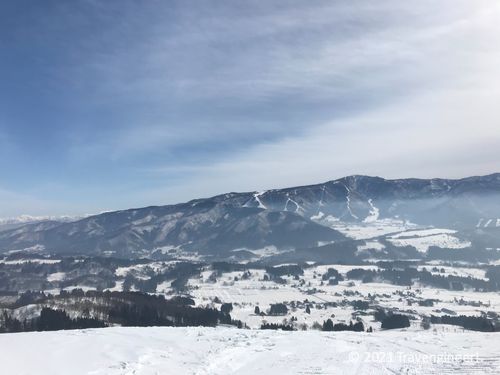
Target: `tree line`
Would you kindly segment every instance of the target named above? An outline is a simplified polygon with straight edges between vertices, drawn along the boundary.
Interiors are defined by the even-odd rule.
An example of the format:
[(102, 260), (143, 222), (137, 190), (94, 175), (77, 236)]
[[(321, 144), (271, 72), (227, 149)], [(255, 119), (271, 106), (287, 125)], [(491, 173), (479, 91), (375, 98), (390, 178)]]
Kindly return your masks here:
[[(39, 316), (32, 319), (21, 321), (13, 317), (6, 309), (0, 317), (0, 332), (13, 332), (64, 329), (89, 328), (100, 328), (108, 325), (139, 326), (216, 326), (220, 323), (242, 327), (243, 323), (231, 318), (229, 306), (224, 306), (223, 311), (212, 308), (192, 307), (194, 302), (189, 298), (173, 298), (168, 300), (164, 297), (137, 292), (107, 292), (92, 291), (84, 292), (80, 290), (69, 293), (65, 292), (56, 296), (46, 296), (40, 301), (41, 311)], [(76, 312), (77, 318), (70, 319), (65, 309), (71, 309), (72, 315)]]

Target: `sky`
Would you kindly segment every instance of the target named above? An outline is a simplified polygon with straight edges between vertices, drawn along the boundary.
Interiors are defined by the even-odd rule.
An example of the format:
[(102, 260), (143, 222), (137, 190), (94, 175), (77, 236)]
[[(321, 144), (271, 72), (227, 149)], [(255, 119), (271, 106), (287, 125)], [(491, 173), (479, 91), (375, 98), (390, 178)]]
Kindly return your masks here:
[(175, 203), (231, 191), (251, 191), (317, 183), (355, 174), (375, 175), (387, 178), (456, 178), (500, 172), (500, 2), (491, 0), (347, 1), (208, 1), (172, 0), (168, 1), (90, 0), (70, 1), (6, 0), (0, 2), (0, 218), (21, 215), (79, 215), (126, 208)]

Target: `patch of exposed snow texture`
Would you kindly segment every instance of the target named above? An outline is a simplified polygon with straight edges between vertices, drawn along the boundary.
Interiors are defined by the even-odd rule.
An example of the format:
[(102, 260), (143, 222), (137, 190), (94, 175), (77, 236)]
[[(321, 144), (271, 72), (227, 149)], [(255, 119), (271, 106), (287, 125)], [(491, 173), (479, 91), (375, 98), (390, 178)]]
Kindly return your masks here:
[(447, 276), (449, 275), (461, 277), (470, 277), (485, 280), (487, 280), (486, 275), (486, 270), (477, 268), (465, 267), (453, 267), (449, 266), (439, 265), (438, 271), (433, 270), (432, 268), (427, 265), (420, 265), (416, 267), (421, 272), (424, 268), (431, 273), (436, 275)]
[(317, 244), (318, 247), (324, 246), (330, 244), (335, 243), (335, 241), (318, 241)]
[(324, 221), (332, 223), (340, 222), (340, 219), (332, 215), (329, 215), (324, 218)]
[(258, 207), (263, 209), (267, 209), (267, 208), (262, 202), (260, 199), (260, 196), (266, 193), (266, 191), (262, 191), (254, 194), (254, 198), (257, 202), (258, 203)]
[(343, 185), (345, 188), (347, 192), (346, 198), (347, 208), (351, 216), (355, 219), (359, 219), (352, 211), (350, 205), (350, 191), (348, 187), (344, 185)]
[(327, 218), (323, 219), (321, 223), (336, 230), (349, 237), (357, 240), (374, 238), (389, 234), (397, 233), (418, 228), (418, 225), (406, 221), (390, 219), (380, 219), (370, 223), (345, 223), (340, 221), (339, 219), (328, 216)]
[(477, 228), (499, 227), (500, 227), (500, 219), (498, 218), (493, 218), (489, 219), (481, 218), (476, 225)]
[(373, 241), (365, 241), (367, 242), (363, 245), (358, 245), (358, 251), (370, 250), (370, 249), (378, 251), (383, 251), (381, 250), (385, 249), (385, 245), (384, 245), (378, 241), (374, 240), (376, 241), (371, 240)]
[(55, 273), (50, 274), (47, 276), (47, 280), (48, 282), (61, 281), (65, 278), (66, 274), (65, 272), (57, 272)]
[(318, 220), (322, 219), (325, 215), (323, 212), (319, 211), (318, 214), (314, 215), (309, 218), (312, 220)]
[(301, 210), (302, 208), (296, 201), (292, 199), (287, 195), (287, 200), (285, 204), (284, 211), (288, 211), (288, 206), (290, 202), (294, 205), (295, 205), (295, 208), (294, 212), (299, 212), (300, 208)]
[(410, 245), (415, 247), (420, 252), (427, 252), (430, 246), (434, 246), (442, 248), (457, 249), (471, 247), (471, 242), (460, 239), (452, 235), (455, 231), (447, 229), (426, 229), (428, 230), (414, 231), (409, 231), (390, 236), (388, 240), (395, 245), (401, 247)]
[(9, 264), (11, 265), (16, 264), (24, 264), (28, 263), (41, 264), (54, 264), (62, 262), (60, 261), (62, 260), (52, 259), (18, 259), (14, 260), (0, 260), (0, 263)]
[(367, 217), (363, 220), (366, 224), (367, 223), (373, 222), (378, 220), (379, 216), (379, 209), (373, 205), (372, 199), (368, 199), (368, 202), (371, 208), (369, 213)]
[[(152, 374), (306, 374), (407, 374), (498, 374), (500, 370), (500, 359), (496, 350), (500, 344), (500, 335), (493, 333), (463, 332), (445, 332), (393, 330), (373, 333), (308, 331), (304, 332), (260, 331), (194, 327), (186, 328), (156, 327), (144, 328), (117, 327), (108, 329), (10, 334), (0, 334), (0, 359), (4, 373), (9, 374), (65, 375), (69, 373), (76, 375), (87, 374), (99, 375)], [(29, 344), (36, 348), (26, 361), (26, 348)]]
[(254, 249), (240, 248), (232, 250), (233, 252), (242, 251), (247, 251), (255, 255), (257, 257), (256, 258), (252, 260), (257, 260), (263, 258), (264, 258), (275, 255), (281, 254), (288, 251), (289, 250), (281, 250), (276, 247), (277, 246), (271, 245), (272, 246), (267, 246), (263, 248), (258, 249)]
[[(156, 216), (151, 214), (144, 217), (144, 218), (133, 221), (132, 222), (133, 225), (143, 225), (147, 223), (149, 223), (155, 219), (156, 219)], [(140, 228), (144, 230), (146, 228)]]
[(15, 224), (25, 224), (44, 221), (54, 221), (69, 222), (76, 221), (80, 219), (84, 218), (91, 215), (75, 216), (70, 216), (66, 215), (60, 216), (37, 216), (25, 215), (21, 215), (17, 217), (0, 218), (0, 225)]
[(124, 280), (117, 280), (114, 287), (106, 289), (107, 290), (112, 292), (115, 291), (119, 291), (117, 292), (123, 291), (123, 288)]
[(318, 203), (319, 208), (320, 207), (324, 205), (323, 201), (325, 193), (326, 186), (324, 184), (322, 187), (322, 192), (321, 197)]
[(267, 206), (261, 201), (260, 196), (261, 196), (268, 192), (267, 191), (263, 191), (259, 192), (253, 193), (253, 197), (244, 204), (243, 207), (254, 207), (253, 202), (253, 201), (257, 202), (257, 206), (258, 208), (267, 209)]
[(431, 228), (433, 229), (411, 230), (407, 231), (393, 235), (390, 237), (397, 239), (401, 238), (414, 237), (424, 237), (439, 234), (452, 234), (456, 233), (456, 230), (447, 229)]
[(41, 251), (45, 250), (45, 246), (43, 245), (38, 244), (30, 247), (20, 249), (16, 249), (10, 250), (5, 253), (9, 254), (13, 254), (21, 252), (28, 252), (32, 253), (43, 252)]

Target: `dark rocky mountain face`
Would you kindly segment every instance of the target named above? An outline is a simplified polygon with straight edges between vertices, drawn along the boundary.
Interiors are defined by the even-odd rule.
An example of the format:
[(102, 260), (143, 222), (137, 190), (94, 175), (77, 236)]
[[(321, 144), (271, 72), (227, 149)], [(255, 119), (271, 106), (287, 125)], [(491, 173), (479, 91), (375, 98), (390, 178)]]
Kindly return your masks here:
[(352, 176), (316, 185), (274, 190), (258, 193), (231, 193), (205, 199), (198, 199), (182, 204), (134, 209), (105, 213), (69, 223), (48, 222), (28, 225), (0, 232), (0, 251), (7, 251), (41, 245), (48, 251), (67, 253), (98, 254), (109, 251), (122, 256), (130, 256), (133, 252), (150, 251), (162, 247), (174, 247), (206, 254), (227, 254), (234, 249), (257, 249), (269, 246), (284, 249), (313, 247), (321, 243), (330, 243), (345, 240), (345, 236), (332, 228), (332, 221), (365, 225), (385, 219), (409, 221), (418, 224), (470, 230), (477, 226), (496, 227), (500, 212), (500, 174), (486, 176), (454, 180), (434, 179), (430, 180), (418, 179), (386, 180), (378, 177)]

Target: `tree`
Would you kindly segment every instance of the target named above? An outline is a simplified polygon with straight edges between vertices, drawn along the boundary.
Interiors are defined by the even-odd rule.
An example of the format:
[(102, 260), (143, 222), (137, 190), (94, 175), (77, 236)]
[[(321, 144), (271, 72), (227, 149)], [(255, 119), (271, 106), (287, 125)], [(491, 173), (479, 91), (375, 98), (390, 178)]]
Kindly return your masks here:
[(332, 331), (334, 330), (334, 326), (332, 321), (333, 320), (329, 319), (323, 323), (322, 330), (325, 331)]
[(410, 322), (408, 317), (405, 315), (398, 314), (394, 314), (387, 317), (382, 320), (382, 328), (385, 329), (405, 328), (410, 326)]
[(288, 313), (288, 309), (286, 305), (282, 303), (277, 303), (279, 304), (273, 304), (270, 306), (270, 310), (269, 314), (272, 315), (285, 315)]
[(221, 306), (221, 312), (228, 314), (233, 310), (233, 306), (232, 303), (223, 303)]
[(260, 315), (260, 310), (259, 306), (255, 306), (254, 312), (256, 315)]
[(426, 317), (424, 317), (421, 322), (421, 328), (425, 330), (426, 330), (430, 329), (431, 325), (431, 323), (430, 318)]

